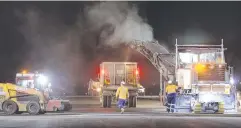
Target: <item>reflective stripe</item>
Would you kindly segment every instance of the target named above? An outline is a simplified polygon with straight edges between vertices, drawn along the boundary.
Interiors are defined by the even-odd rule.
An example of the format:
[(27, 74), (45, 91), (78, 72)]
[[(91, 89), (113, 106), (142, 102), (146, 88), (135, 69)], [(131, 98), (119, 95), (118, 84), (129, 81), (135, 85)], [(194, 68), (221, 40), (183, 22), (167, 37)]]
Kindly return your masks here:
[[(167, 108), (171, 110), (175, 110), (175, 104), (168, 104), (170, 107), (167, 106)], [(174, 106), (174, 108), (171, 107)]]

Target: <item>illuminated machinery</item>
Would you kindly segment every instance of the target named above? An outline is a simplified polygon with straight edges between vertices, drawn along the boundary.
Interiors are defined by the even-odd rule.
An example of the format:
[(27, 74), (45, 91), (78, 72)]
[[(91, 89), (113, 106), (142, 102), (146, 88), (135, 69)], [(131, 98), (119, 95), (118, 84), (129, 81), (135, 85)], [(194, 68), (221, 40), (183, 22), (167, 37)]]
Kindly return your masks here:
[(192, 112), (196, 113), (211, 112), (217, 113), (232, 112), (236, 112), (236, 89), (234, 85), (232, 69), (231, 67), (228, 67), (225, 61), (224, 53), (223, 40), (221, 45), (176, 45), (176, 58), (175, 73), (178, 86), (180, 89), (180, 93), (177, 97), (176, 102), (176, 106), (175, 108), (176, 112)]
[(91, 79), (90, 79), (89, 83), (87, 84), (89, 84), (88, 93), (90, 96), (98, 96), (100, 94), (101, 88), (99, 80), (95, 81)]
[(16, 76), (16, 84), (20, 86), (31, 88), (41, 89), (42, 90), (46, 90), (48, 88), (50, 89), (51, 84), (48, 80), (48, 77), (43, 74), (35, 73), (29, 73), (23, 72), (21, 73), (17, 73)]
[(98, 81), (96, 81), (90, 80), (90, 87), (95, 87), (97, 92), (98, 90), (99, 92), (100, 98), (100, 102), (102, 106), (102, 107), (106, 108), (107, 107), (111, 107), (112, 103), (116, 101), (115, 99), (116, 99), (115, 95), (117, 90), (120, 85), (121, 81), (125, 81), (126, 83), (126, 87), (128, 88), (129, 92), (128, 107), (136, 107), (136, 104), (139, 86), (140, 86), (139, 81), (139, 71), (136, 62), (102, 62), (100, 65), (100, 72), (99, 76)]
[(52, 91), (51, 86), (51, 84), (47, 76), (43, 74), (39, 73), (28, 73), (25, 71), (21, 72), (23, 73), (17, 73), (16, 76), (16, 85), (26, 88), (32, 88), (38, 90), (39, 92), (43, 92), (45, 97), (46, 97), (46, 103), (47, 101), (46, 107), (46, 111), (68, 111), (72, 109), (72, 105), (71, 105), (69, 100), (65, 100), (57, 98), (51, 97), (50, 95)]

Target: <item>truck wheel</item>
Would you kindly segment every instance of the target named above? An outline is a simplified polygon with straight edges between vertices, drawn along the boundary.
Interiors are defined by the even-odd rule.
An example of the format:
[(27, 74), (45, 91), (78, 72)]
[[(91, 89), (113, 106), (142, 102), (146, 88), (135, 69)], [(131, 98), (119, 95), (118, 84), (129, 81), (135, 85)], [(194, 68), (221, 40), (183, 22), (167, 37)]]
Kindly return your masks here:
[(103, 96), (102, 105), (105, 109), (107, 106), (107, 96)]
[(130, 96), (128, 102), (129, 109), (131, 107), (133, 107), (133, 96)]
[(11, 100), (8, 100), (4, 102), (3, 105), (3, 112), (8, 115), (11, 115), (17, 112), (18, 107), (16, 103), (15, 102)]
[(39, 114), (41, 108), (40, 107), (39, 103), (35, 101), (31, 101), (27, 104), (27, 108), (26, 108), (28, 113), (31, 115), (35, 115)]
[(112, 97), (111, 96), (107, 96), (107, 107), (110, 108), (111, 108)]
[(133, 96), (132, 101), (133, 99), (132, 103), (132, 107), (136, 108), (136, 103), (137, 101), (136, 96)]
[(71, 111), (72, 109), (72, 104), (69, 104), (69, 108), (68, 111)]
[(70, 111), (72, 108), (70, 103), (69, 102), (65, 104), (65, 111)]

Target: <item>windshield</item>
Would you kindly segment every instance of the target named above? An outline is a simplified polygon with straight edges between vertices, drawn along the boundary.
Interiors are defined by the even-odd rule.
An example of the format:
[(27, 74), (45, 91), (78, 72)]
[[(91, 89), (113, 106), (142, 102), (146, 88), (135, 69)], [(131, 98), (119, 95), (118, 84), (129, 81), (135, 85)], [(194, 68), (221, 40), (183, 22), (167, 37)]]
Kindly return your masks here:
[(29, 78), (18, 78), (16, 79), (16, 83), (18, 86), (32, 88), (34, 87), (34, 80)]
[(42, 75), (26, 74), (17, 74), (16, 77), (16, 85), (19, 86), (29, 88), (44, 89), (48, 87), (50, 83), (49, 82), (46, 76)]
[(179, 53), (179, 58), (181, 63), (187, 64), (198, 63), (198, 62), (205, 63), (221, 63), (221, 52), (216, 52), (200, 53), (196, 53), (186, 52), (184, 53)]

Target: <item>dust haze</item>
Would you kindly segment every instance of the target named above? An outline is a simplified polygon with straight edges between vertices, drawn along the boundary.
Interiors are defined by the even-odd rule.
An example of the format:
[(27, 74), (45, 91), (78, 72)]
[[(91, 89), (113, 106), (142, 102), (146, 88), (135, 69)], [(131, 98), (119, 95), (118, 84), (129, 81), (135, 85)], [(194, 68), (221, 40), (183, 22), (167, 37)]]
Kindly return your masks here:
[(22, 68), (26, 68), (30, 70), (37, 70), (45, 72), (50, 76), (54, 86), (65, 89), (70, 85), (72, 89), (76, 86), (84, 86), (91, 76), (91, 71), (95, 63), (93, 64), (99, 53), (97, 49), (101, 46), (109, 46), (113, 47), (123, 42), (127, 43), (134, 40), (138, 40), (149, 41), (153, 40), (153, 30), (138, 14), (138, 9), (135, 5), (124, 2), (96, 2), (95, 4), (86, 6), (76, 15), (77, 19), (73, 24), (67, 25), (57, 16), (51, 13), (44, 12), (40, 9), (33, 6), (31, 8), (24, 10), (16, 10), (15, 13), (22, 23), (18, 29), (24, 37), (29, 47), (29, 53)]
[(92, 25), (90, 29), (96, 30), (100, 29), (99, 43), (103, 42), (108, 45), (115, 45), (121, 42), (123, 42), (127, 43), (134, 40), (148, 41), (152, 41), (153, 39), (153, 31), (151, 27), (146, 23), (143, 20), (138, 14), (138, 10), (137, 6), (128, 4), (129, 3), (123, 2), (105, 2), (89, 7), (86, 8), (86, 13), (88, 22)]

